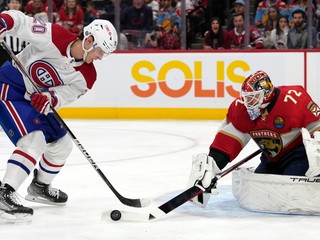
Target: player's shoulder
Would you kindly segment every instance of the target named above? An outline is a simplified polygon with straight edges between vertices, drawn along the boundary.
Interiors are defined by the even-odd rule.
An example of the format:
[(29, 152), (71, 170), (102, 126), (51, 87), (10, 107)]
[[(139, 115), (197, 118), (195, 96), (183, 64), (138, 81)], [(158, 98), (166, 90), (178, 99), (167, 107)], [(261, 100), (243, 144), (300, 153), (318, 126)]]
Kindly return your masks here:
[(309, 95), (303, 86), (299, 85), (289, 85), (287, 86), (277, 86), (278, 89), (280, 89), (280, 94), (284, 97), (289, 96), (298, 98), (302, 99), (307, 98), (309, 99), (310, 97)]
[(295, 105), (300, 104), (307, 104), (312, 100), (310, 96), (307, 92), (303, 86), (297, 85), (294, 85), (290, 86), (279, 86), (276, 88), (280, 89), (280, 94), (279, 98), (281, 99), (288, 104), (292, 103), (293, 104)]
[(63, 56), (66, 56), (66, 50), (69, 44), (74, 41), (78, 38), (78, 35), (73, 33), (72, 33), (62, 26), (58, 24), (52, 24), (51, 30), (52, 28), (52, 33), (51, 39), (52, 37), (52, 42), (58, 49)]
[(251, 126), (252, 121), (251, 121), (246, 108), (244, 105), (242, 100), (238, 97), (231, 103), (228, 109), (227, 117), (226, 117), (228, 122), (231, 122), (235, 128), (243, 132), (248, 132), (248, 131)]
[(277, 86), (277, 89), (278, 87), (281, 91), (286, 92), (293, 91), (306, 92), (305, 88), (303, 86), (299, 85), (286, 85), (284, 86)]

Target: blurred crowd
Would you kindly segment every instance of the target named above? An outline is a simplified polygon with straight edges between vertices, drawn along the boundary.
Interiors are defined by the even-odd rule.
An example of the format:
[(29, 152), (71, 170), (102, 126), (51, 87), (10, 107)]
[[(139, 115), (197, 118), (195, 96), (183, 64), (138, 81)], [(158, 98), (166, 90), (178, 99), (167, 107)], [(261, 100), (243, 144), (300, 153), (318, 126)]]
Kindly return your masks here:
[[(28, 15), (33, 16), (43, 21), (50, 21), (60, 24), (72, 32), (80, 34), (84, 26), (98, 18), (108, 20), (115, 24), (116, 18), (119, 17), (120, 28), (118, 50), (146, 48), (181, 49), (181, 30), (186, 29), (186, 49), (209, 49), (213, 50), (226, 49), (297, 49), (320, 48), (320, 0), (312, 0), (311, 6), (308, 6), (308, 0), (252, 0), (248, 1), (240, 0), (185, 0), (186, 28), (182, 27), (181, 8), (181, 0), (69, 0), (50, 0), (53, 4), (49, 6), (49, 0), (0, 0), (0, 11), (11, 9), (18, 9)], [(249, 1), (249, 21), (245, 19), (245, 5)], [(120, 10), (117, 15), (116, 10), (116, 1), (121, 2), (117, 5)], [(245, 40), (245, 36), (249, 36), (249, 43)], [(249, 22), (249, 26), (245, 26)]]

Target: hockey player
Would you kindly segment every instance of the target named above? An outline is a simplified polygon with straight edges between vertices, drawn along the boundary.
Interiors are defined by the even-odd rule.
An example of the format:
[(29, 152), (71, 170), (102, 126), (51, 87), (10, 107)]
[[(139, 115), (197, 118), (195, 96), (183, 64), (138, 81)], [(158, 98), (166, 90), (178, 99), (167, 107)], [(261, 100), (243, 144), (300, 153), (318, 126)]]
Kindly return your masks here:
[[(246, 78), (241, 87), (241, 92), (240, 96), (232, 102), (228, 110), (226, 117), (218, 131), (210, 147), (209, 154), (199, 154), (194, 157), (192, 169), (188, 184), (189, 187), (195, 184), (201, 184), (204, 188), (208, 188), (212, 179), (217, 174), (230, 162), (234, 160), (250, 139), (253, 139), (258, 146), (262, 151), (261, 158), (261, 162), (255, 170), (256, 173), (288, 175), (303, 176), (316, 176), (320, 174), (320, 159), (319, 152), (320, 146), (316, 139), (311, 138), (309, 134), (317, 133), (320, 129), (320, 110), (316, 103), (310, 97), (303, 87), (299, 86), (283, 86), (275, 87), (272, 83), (268, 75), (263, 71), (258, 71)], [(210, 196), (206, 194), (192, 200), (194, 203), (201, 206), (205, 206)]]
[[(16, 216), (29, 216), (33, 214), (33, 209), (24, 206), (19, 203), (16, 194), (18, 189), (34, 168), (34, 177), (28, 189), (27, 200), (58, 205), (65, 205), (68, 197), (66, 193), (58, 189), (51, 187), (51, 183), (64, 165), (72, 149), (72, 142), (51, 111), (50, 107), (57, 109), (74, 101), (91, 89), (96, 79), (96, 72), (93, 62), (110, 54), (117, 48), (117, 32), (111, 23), (106, 20), (95, 20), (83, 29), (83, 34), (78, 35), (71, 33), (60, 25), (43, 22), (25, 15), (19, 11), (8, 11), (0, 13), (0, 40), (4, 37), (6, 33), (20, 38), (31, 43), (17, 56), (40, 90), (39, 93), (27, 77), (22, 74), (19, 70), (8, 62), (4, 63), (0, 69), (0, 123), (4, 131), (16, 147), (9, 159), (0, 190), (0, 209), (3, 213), (12, 214)], [(39, 160), (39, 169), (35, 169), (36, 165)]]

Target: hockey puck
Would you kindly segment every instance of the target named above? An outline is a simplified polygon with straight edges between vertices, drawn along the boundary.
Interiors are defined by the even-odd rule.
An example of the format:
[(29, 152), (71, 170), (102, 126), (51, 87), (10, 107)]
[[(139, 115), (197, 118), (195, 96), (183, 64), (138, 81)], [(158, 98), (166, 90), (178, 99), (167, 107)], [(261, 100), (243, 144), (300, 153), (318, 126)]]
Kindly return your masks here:
[(113, 210), (110, 214), (110, 216), (113, 221), (117, 221), (121, 219), (121, 212), (118, 210)]

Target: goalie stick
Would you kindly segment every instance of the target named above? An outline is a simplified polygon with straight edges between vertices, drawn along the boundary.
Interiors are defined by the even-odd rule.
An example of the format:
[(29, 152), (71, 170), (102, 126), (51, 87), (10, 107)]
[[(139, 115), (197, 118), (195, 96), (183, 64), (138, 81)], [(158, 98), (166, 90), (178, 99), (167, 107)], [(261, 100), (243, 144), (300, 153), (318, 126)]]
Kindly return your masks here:
[[(142, 198), (138, 199), (133, 199), (127, 198), (121, 195), (114, 187), (101, 170), (97, 165), (89, 154), (80, 142), (66, 124), (57, 112), (51, 105), (50, 107), (51, 109), (57, 119), (68, 133), (72, 140), (92, 166), (107, 185), (119, 200), (119, 201), (125, 205), (133, 207), (145, 207), (149, 205), (150, 205), (150, 200)], [(5, 41), (2, 41), (1, 44), (8, 53), (10, 56), (14, 61), (20, 70), (28, 79), (32, 84), (38, 93), (42, 93), (41, 92), (38, 87), (34, 82), (30, 75), (27, 72), (25, 68), (9, 47)]]
[[(206, 191), (206, 189), (199, 185), (195, 185), (181, 193), (175, 197), (166, 202), (160, 206), (153, 209), (148, 213), (146, 212), (140, 212), (120, 211), (120, 218), (117, 220), (130, 221), (146, 221), (158, 219), (163, 217), (167, 214), (188, 201), (193, 198)], [(207, 189), (211, 189), (215, 185), (218, 180), (234, 170), (251, 159), (258, 155), (261, 151), (259, 148), (258, 150), (236, 163), (219, 174), (213, 178), (210, 185)], [(105, 211), (102, 215), (102, 219), (107, 220), (107, 218), (110, 219), (110, 217), (114, 211)]]

